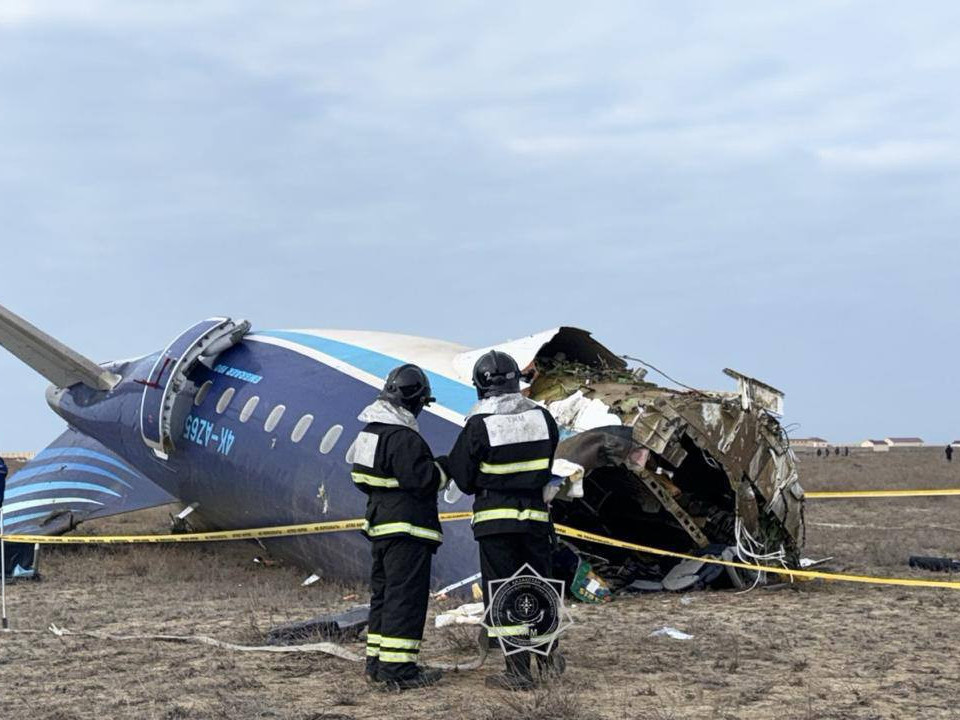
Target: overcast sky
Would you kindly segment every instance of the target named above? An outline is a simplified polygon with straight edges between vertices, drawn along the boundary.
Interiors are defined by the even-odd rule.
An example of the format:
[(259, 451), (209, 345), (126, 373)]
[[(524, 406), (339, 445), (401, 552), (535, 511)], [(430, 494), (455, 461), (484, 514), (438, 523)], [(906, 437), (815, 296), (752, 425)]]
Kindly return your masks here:
[[(960, 305), (960, 4), (953, 2), (609, 2), (165, 2), (1, 0), (0, 5), (0, 302), (97, 361), (158, 350), (183, 328), (214, 313), (251, 318), (257, 327), (341, 327), (404, 332), (484, 345), (565, 323), (584, 327), (617, 352), (641, 356), (688, 384), (715, 389), (733, 388), (721, 369), (730, 366), (784, 389), (793, 436), (818, 435), (841, 442), (891, 435), (918, 435), (938, 443), (960, 437), (957, 324)], [(62, 425), (44, 403), (45, 381), (0, 350), (0, 450), (37, 450), (49, 443)]]

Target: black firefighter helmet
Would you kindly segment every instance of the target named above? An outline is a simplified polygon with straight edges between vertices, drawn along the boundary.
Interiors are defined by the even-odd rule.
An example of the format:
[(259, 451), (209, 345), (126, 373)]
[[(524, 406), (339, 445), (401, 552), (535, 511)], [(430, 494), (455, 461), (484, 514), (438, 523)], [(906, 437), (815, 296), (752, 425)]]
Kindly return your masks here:
[(521, 373), (518, 365), (514, 358), (505, 352), (495, 350), (491, 350), (481, 356), (475, 363), (473, 371), (473, 383), (477, 390), (478, 396), (481, 399), (493, 396), (520, 392)]
[(412, 364), (404, 364), (392, 370), (386, 379), (384, 387), (378, 397), (408, 410), (416, 417), (424, 407), (436, 400), (431, 395), (431, 389), (429, 379), (419, 366)]

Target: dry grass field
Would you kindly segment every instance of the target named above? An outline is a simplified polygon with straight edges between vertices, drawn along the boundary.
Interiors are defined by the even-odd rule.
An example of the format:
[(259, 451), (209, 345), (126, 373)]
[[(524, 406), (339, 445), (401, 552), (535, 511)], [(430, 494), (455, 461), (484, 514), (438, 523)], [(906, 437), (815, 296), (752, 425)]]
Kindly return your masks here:
[[(484, 690), (483, 676), (499, 668), (494, 656), (484, 669), (447, 676), (439, 688), (400, 694), (381, 693), (364, 685), (359, 666), (327, 656), (247, 654), (203, 646), (13, 633), (0, 636), (0, 718), (55, 720), (125, 718), (176, 720), (216, 718), (343, 719), (456, 718), (460, 720), (762, 718), (960, 718), (960, 592), (813, 582), (777, 589), (621, 598), (607, 606), (574, 606), (575, 625), (564, 641), (570, 667), (563, 681), (536, 693), (514, 696)], [(204, 634), (235, 642), (259, 644), (269, 626), (349, 606), (363, 600), (364, 589), (323, 583), (301, 588), (302, 573), (294, 568), (252, 562), (262, 552), (252, 544), (221, 544), (208, 546), (51, 548), (43, 556), (44, 581), (7, 588), (12, 626), (40, 632), (51, 623), (76, 631), (89, 630), (120, 634)], [(911, 500), (809, 501), (807, 557), (834, 556), (830, 569), (890, 576), (947, 578), (908, 569), (909, 554), (960, 556), (960, 497)], [(939, 450), (905, 451), (824, 459), (801, 454), (802, 481), (806, 489), (960, 487), (960, 463), (947, 464)], [(91, 524), (88, 533), (166, 531), (166, 511), (160, 509)], [(427, 626), (425, 658), (471, 657), (471, 639), (463, 633), (446, 634)], [(689, 642), (648, 636), (665, 624), (695, 635)]]

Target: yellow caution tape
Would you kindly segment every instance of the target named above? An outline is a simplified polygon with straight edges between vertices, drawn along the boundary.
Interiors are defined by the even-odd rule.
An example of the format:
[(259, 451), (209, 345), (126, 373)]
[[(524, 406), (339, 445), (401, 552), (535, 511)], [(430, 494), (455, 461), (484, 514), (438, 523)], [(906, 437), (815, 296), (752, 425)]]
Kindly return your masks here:
[(908, 578), (889, 578), (824, 572), (808, 570), (796, 570), (779, 567), (760, 566), (734, 561), (728, 561), (717, 558), (697, 556), (616, 540), (562, 525), (555, 525), (557, 534), (610, 546), (662, 556), (690, 560), (759, 572), (777, 574), (791, 579), (796, 578), (818, 579), (858, 583), (947, 589), (960, 590), (960, 582), (912, 579)]
[[(363, 529), (364, 519), (343, 520), (259, 528), (162, 535), (115, 535), (93, 536), (71, 535), (54, 536), (42, 535), (4, 535), (0, 536), (5, 542), (36, 544), (111, 544), (205, 542), (272, 538), (346, 531)], [(449, 521), (471, 518), (472, 512), (441, 513), (441, 520)]]
[(914, 489), (910, 490), (874, 490), (852, 491), (808, 491), (804, 493), (807, 499), (837, 499), (862, 498), (919, 497), (952, 496), (960, 495), (960, 489)]
[[(363, 519), (346, 520), (267, 527), (262, 528), (162, 535), (116, 535), (94, 536), (8, 535), (2, 536), (3, 541), (38, 544), (102, 544), (206, 542), (284, 537), (345, 531), (362, 529)], [(960, 496), (960, 489), (930, 489), (923, 490), (816, 491), (806, 492), (805, 497), (809, 499), (838, 499), (884, 497)], [(440, 518), (444, 522), (471, 518), (471, 512), (441, 513)]]
[[(240, 530), (230, 530), (183, 534), (159, 535), (85, 536), (1, 535), (0, 539), (6, 542), (49, 544), (101, 544), (201, 542), (285, 537), (362, 529), (363, 519), (344, 520)], [(563, 525), (554, 525), (558, 535), (624, 549), (656, 555), (779, 575), (792, 579), (803, 578), (871, 584), (960, 590), (960, 582), (866, 576), (762, 566), (710, 557), (696, 556), (618, 540)], [(471, 512), (440, 513), (440, 521), (445, 522), (468, 519), (472, 516)]]
[(139, 543), (186, 543), (271, 538), (362, 529), (363, 520), (347, 520), (240, 530), (231, 530), (163, 535), (122, 535), (88, 536), (68, 535), (56, 536), (34, 535), (8, 535), (0, 536), (6, 542), (37, 544), (116, 544)]

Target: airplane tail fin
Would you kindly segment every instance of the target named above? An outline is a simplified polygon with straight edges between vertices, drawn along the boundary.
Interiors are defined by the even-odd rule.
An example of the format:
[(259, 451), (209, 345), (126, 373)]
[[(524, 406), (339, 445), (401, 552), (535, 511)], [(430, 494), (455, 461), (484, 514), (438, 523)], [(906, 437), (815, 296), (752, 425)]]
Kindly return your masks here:
[(96, 390), (108, 390), (113, 388), (120, 378), (37, 328), (0, 304), (0, 344), (21, 360), (58, 387), (68, 387), (80, 382)]

